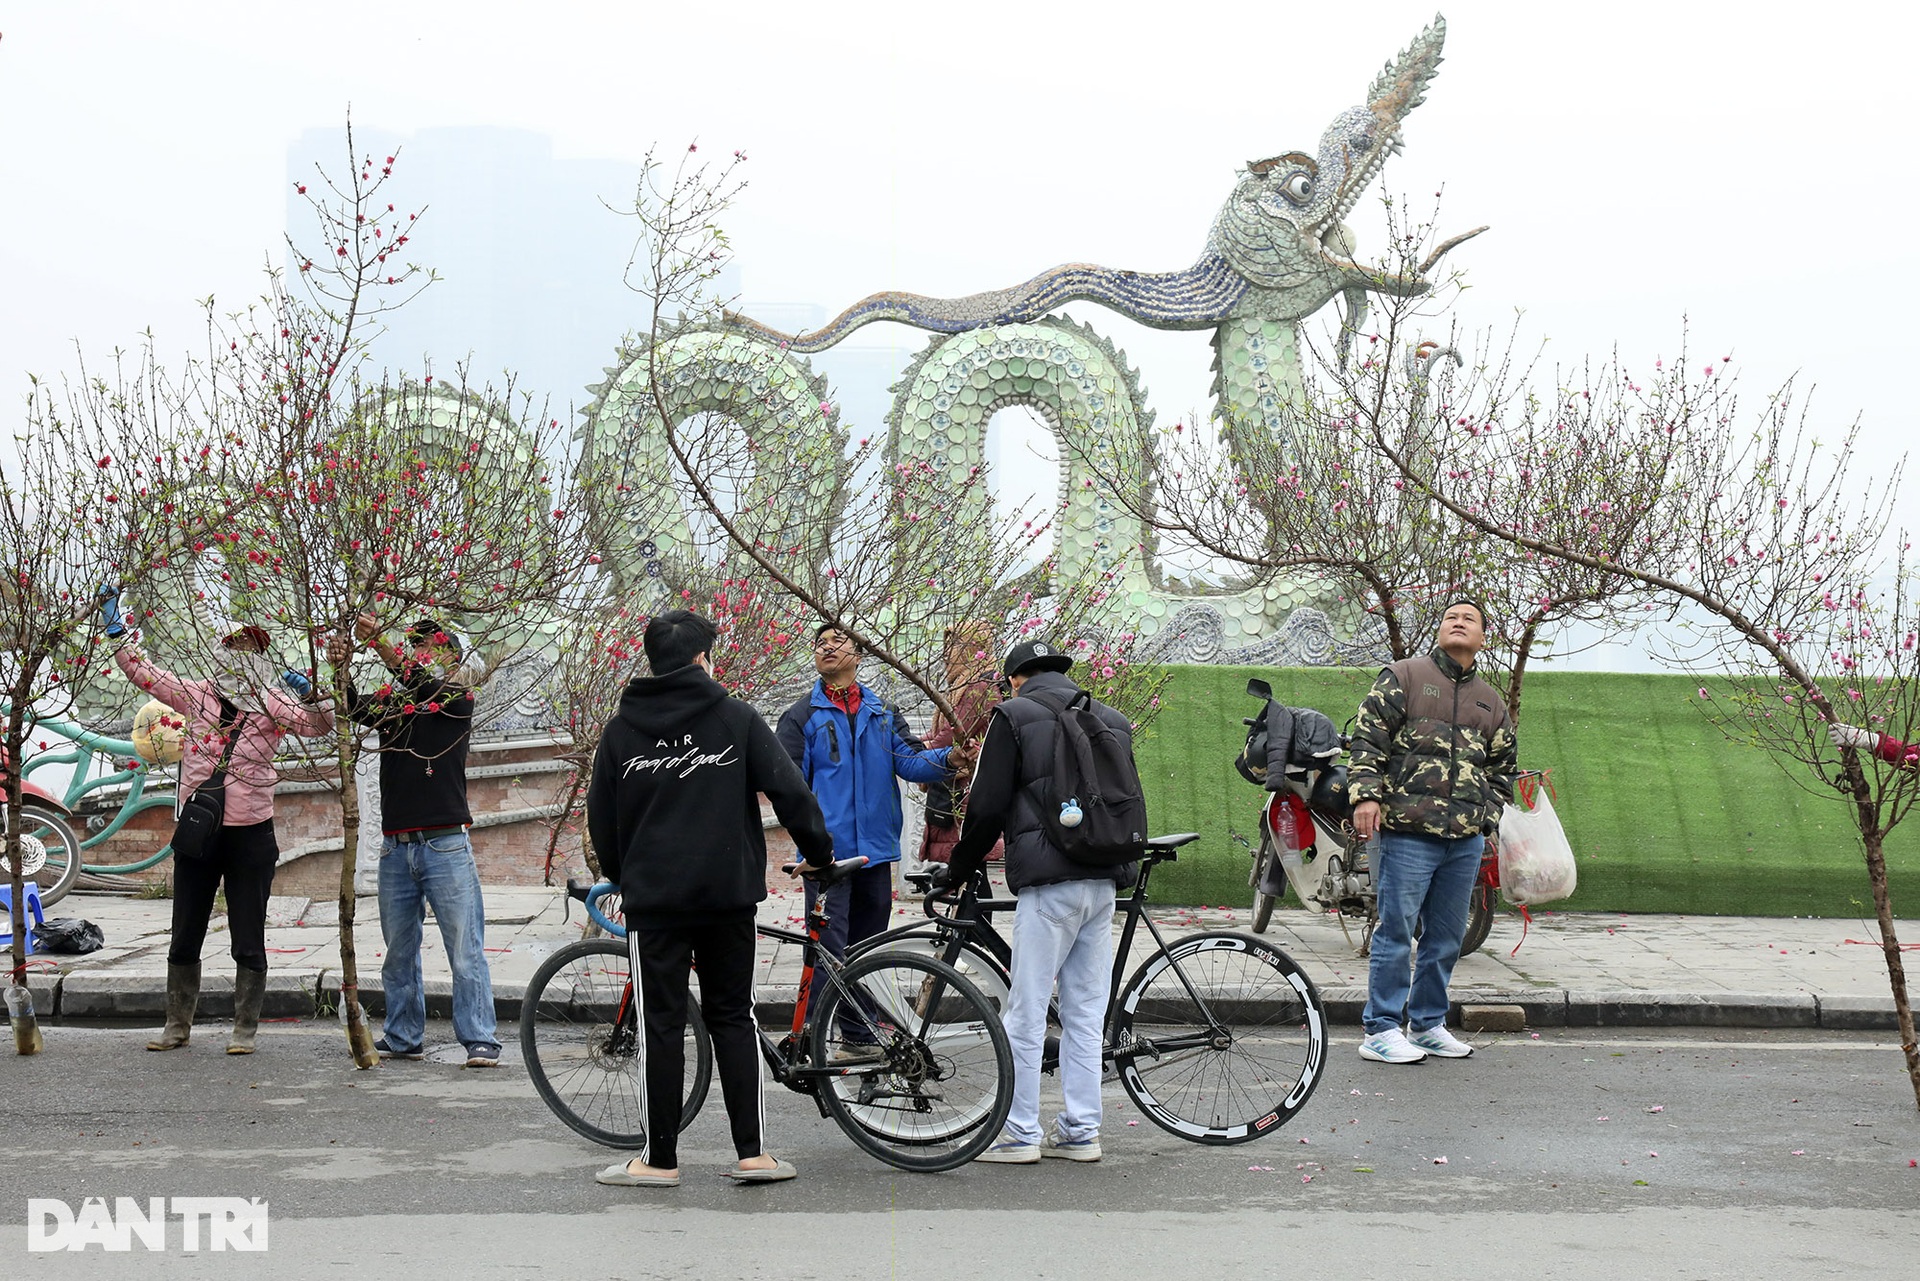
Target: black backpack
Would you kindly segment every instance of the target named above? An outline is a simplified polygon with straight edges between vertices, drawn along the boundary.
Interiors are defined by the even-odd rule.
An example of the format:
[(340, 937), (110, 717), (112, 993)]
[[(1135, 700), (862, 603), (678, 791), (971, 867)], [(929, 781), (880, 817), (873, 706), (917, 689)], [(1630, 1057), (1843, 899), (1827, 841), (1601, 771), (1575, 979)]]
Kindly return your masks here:
[[(1050, 710), (1055, 716), (1054, 758), (1050, 775), (1032, 787), (1048, 837), (1070, 860), (1093, 866), (1116, 867), (1139, 858), (1148, 836), (1147, 816), (1142, 787), (1127, 736), (1101, 719), (1089, 694), (1079, 690), (1069, 699), (1032, 693), (1024, 695)], [(1071, 803), (1079, 809), (1080, 822), (1070, 825), (1062, 822), (1062, 813)]]

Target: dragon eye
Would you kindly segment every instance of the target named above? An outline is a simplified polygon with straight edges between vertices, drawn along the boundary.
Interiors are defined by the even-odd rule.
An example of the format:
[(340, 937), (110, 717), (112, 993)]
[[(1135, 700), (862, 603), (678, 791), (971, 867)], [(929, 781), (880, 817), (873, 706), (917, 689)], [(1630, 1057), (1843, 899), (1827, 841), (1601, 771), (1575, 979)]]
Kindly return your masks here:
[(1310, 201), (1314, 192), (1314, 180), (1311, 175), (1304, 173), (1295, 173), (1284, 182), (1281, 189), (1283, 194), (1294, 203), (1303, 205)]

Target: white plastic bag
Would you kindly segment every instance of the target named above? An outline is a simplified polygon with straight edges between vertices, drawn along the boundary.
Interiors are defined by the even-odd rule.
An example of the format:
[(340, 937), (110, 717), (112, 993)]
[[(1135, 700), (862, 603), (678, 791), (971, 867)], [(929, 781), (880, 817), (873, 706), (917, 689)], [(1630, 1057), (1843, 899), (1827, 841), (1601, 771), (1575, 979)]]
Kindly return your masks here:
[(1532, 810), (1509, 804), (1503, 810), (1498, 839), (1498, 860), (1502, 895), (1513, 905), (1532, 906), (1566, 899), (1574, 893), (1578, 881), (1573, 853), (1545, 788), (1536, 790)]

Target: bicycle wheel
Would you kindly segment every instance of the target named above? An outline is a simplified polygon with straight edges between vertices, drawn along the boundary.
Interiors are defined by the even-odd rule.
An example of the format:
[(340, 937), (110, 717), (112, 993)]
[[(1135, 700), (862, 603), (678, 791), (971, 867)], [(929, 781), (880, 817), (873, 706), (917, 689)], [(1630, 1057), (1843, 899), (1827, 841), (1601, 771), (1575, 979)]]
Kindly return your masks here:
[[(1284, 952), (1269, 942), (1232, 931), (1189, 935), (1153, 955), (1134, 973), (1119, 997), (1113, 1020), (1113, 1057), (1123, 1088), (1143, 1113), (1161, 1127), (1190, 1141), (1226, 1145), (1250, 1140), (1290, 1120), (1309, 1099), (1324, 1072), (1327, 1048), (1325, 1016), (1313, 982)], [(1193, 993), (1205, 1001), (1204, 1013)]]
[(1260, 846), (1254, 858), (1250, 883), (1254, 891), (1251, 927), (1255, 934), (1263, 934), (1269, 925), (1277, 897), (1263, 892), (1260, 887), (1267, 874), (1268, 867), (1275, 856), (1263, 819)]
[[(566, 944), (543, 962), (528, 985), (521, 1012), (520, 1041), (528, 1073), (540, 1097), (564, 1123), (581, 1135), (611, 1147), (636, 1150), (645, 1146), (644, 1087), (640, 1066), (638, 1013), (630, 980), (630, 960), (625, 940), (599, 937)], [(685, 1053), (686, 1087), (680, 1127), (689, 1125), (702, 1107), (711, 1081), (712, 1049), (697, 1003), (689, 999)]]
[(956, 949), (951, 935), (936, 925), (923, 923), (905, 926), (868, 938), (849, 948), (847, 959), (849, 963), (870, 953), (887, 952), (904, 952), (949, 964), (973, 984), (1000, 1015), (1004, 1012), (1010, 987), (1010, 974), (995, 955), (970, 938), (960, 941)]
[(1471, 954), (1485, 944), (1495, 920), (1498, 904), (1498, 887), (1475, 883), (1470, 903), (1468, 918), (1460, 952), (1461, 957)]
[[(48, 908), (65, 896), (80, 875), (82, 864), (81, 839), (64, 816), (30, 799), (22, 807), (21, 843), (23, 879), (38, 884), (41, 905)], [(0, 803), (0, 851), (4, 849), (7, 818), (4, 803)], [(0, 880), (10, 879), (11, 869), (4, 854), (0, 852)]]
[(1011, 1106), (1013, 1074), (1011, 1050), (995, 1009), (976, 987), (952, 967), (925, 956), (883, 950), (855, 959), (838, 973), (838, 984), (824, 984), (823, 998), (811, 1014), (811, 1063), (835, 1068), (841, 1075), (819, 1079), (819, 1098), (843, 1130), (864, 1151), (900, 1169), (927, 1172), (949, 1170), (972, 1160), (998, 1137)]

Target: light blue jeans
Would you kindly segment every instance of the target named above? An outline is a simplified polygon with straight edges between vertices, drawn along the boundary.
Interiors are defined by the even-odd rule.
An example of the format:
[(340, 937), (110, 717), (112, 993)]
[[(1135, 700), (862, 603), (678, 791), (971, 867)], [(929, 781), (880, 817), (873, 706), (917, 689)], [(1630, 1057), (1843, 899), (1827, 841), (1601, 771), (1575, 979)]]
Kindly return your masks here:
[(379, 873), (380, 920), (386, 951), (382, 967), (385, 1005), (384, 1034), (391, 1049), (402, 1052), (418, 1051), (423, 1045), (426, 1005), (420, 956), (426, 907), (432, 906), (451, 967), (454, 1032), (465, 1047), (499, 1046), (489, 968), (484, 951), (484, 905), (470, 838), (465, 832), (423, 840), (412, 834), (384, 836)]
[(1039, 1091), (1049, 1001), (1058, 982), (1061, 1031), (1059, 1076), (1065, 1101), (1057, 1122), (1061, 1139), (1075, 1141), (1098, 1137), (1101, 1120), (1101, 1050), (1110, 983), (1115, 883), (1109, 880), (1080, 880), (1023, 888), (1018, 894), (1014, 922), (1010, 991), (1004, 1021), (1014, 1060), (1014, 1096), (1005, 1129), (1009, 1137), (1023, 1143), (1040, 1143)]
[[(1448, 985), (1459, 956), (1484, 845), (1483, 836), (1449, 838), (1383, 831), (1379, 837), (1375, 871), (1380, 921), (1372, 937), (1368, 997), (1363, 1013), (1363, 1027), (1369, 1036), (1406, 1024), (1415, 1033), (1445, 1024), (1449, 1008)], [(1412, 956), (1416, 925), (1420, 932), (1417, 958)]]

